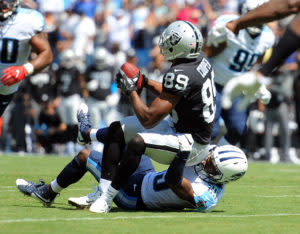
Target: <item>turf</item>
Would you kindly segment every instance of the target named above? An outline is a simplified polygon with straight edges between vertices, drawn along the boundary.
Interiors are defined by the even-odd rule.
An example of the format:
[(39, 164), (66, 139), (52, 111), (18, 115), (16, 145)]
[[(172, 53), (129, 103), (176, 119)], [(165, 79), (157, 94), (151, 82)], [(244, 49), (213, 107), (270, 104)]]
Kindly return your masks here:
[[(68, 157), (46, 156), (47, 157), (29, 156), (22, 157), (1, 155), (0, 160), (0, 233), (70, 233), (74, 234), (91, 233), (265, 233), (300, 233), (300, 167), (289, 164), (279, 164), (273, 165), (266, 163), (249, 162), (248, 172), (241, 180), (227, 185), (224, 197), (214, 211), (208, 214), (187, 210), (180, 212), (130, 212), (118, 209), (108, 214), (95, 214), (88, 211), (75, 209), (67, 204), (68, 197), (85, 195), (91, 191), (91, 186), (97, 184), (89, 173), (78, 183), (63, 191), (55, 201), (51, 208), (45, 208), (39, 202), (20, 193), (15, 186), (15, 179), (20, 178), (36, 181), (42, 178), (47, 182), (51, 181), (72, 158)], [(161, 169), (160, 164), (155, 167)]]

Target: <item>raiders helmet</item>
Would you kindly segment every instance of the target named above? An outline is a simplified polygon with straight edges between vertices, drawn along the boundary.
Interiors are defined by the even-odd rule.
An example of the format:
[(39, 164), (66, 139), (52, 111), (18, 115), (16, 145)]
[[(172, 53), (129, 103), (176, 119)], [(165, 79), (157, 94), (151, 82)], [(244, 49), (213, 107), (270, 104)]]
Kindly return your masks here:
[(175, 21), (168, 26), (162, 33), (159, 40), (159, 45), (161, 52), (166, 60), (170, 61), (179, 58), (183, 58), (192, 59), (198, 57), (199, 54), (203, 45), (203, 38), (201, 33), (197, 27), (191, 23), (186, 21)]

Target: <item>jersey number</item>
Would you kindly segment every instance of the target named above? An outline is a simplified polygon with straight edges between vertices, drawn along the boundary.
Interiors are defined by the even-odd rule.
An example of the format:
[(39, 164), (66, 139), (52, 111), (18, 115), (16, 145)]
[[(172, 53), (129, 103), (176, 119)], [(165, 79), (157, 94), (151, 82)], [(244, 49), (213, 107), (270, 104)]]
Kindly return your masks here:
[(165, 190), (169, 188), (165, 181), (164, 176), (165, 173), (163, 173), (165, 172), (161, 173), (156, 176), (155, 177), (153, 183), (153, 187), (154, 191), (158, 191)]
[(250, 70), (257, 60), (257, 58), (260, 56), (257, 54), (250, 54), (248, 51), (240, 49), (241, 50), (238, 50), (234, 58), (233, 57), (233, 62), (230, 66), (229, 68), (234, 71), (239, 72), (246, 71)]
[(17, 60), (18, 48), (19, 45), (18, 40), (10, 38), (5, 38), (0, 41), (1, 59), (0, 63), (16, 63)]
[[(169, 88), (169, 89), (173, 88), (173, 86), (178, 90), (185, 90), (188, 84), (189, 78), (188, 76), (182, 74), (178, 74), (176, 77), (174, 73), (167, 73), (165, 78), (164, 81), (164, 87)], [(176, 78), (175, 86), (174, 84), (175, 76)]]

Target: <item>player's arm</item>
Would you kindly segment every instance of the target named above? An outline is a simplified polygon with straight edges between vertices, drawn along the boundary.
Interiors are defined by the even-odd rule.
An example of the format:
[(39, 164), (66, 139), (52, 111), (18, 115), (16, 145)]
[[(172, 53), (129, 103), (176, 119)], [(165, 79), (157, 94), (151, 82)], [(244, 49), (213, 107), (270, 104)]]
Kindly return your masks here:
[(276, 20), (281, 19), (289, 15), (300, 12), (300, 0), (284, 0), (286, 1), (278, 0), (270, 0), (253, 10), (244, 15), (237, 20), (227, 23), (227, 27), (233, 32), (237, 34), (240, 30), (252, 26), (259, 25)]
[(52, 54), (50, 46), (45, 33), (39, 33), (32, 37), (30, 41), (30, 45), (32, 46), (32, 50), (37, 53), (37, 56), (29, 62), (26, 63), (20, 66), (11, 66), (3, 70), (4, 75), (1, 77), (1, 81), (3, 85), (7, 86), (11, 86), (25, 79), (25, 77), (30, 75), (34, 73), (34, 71), (38, 71), (43, 69), (47, 66), (52, 62)]
[(40, 32), (33, 36), (30, 41), (30, 45), (32, 46), (32, 51), (34, 51), (37, 55), (35, 58), (30, 61), (30, 62), (34, 68), (34, 71), (39, 71), (43, 69), (49, 65), (52, 61), (53, 57), (50, 45), (48, 41), (48, 38), (46, 33), (44, 32)]
[(146, 88), (158, 96), (162, 93), (162, 83), (151, 79), (148, 79), (147, 82), (147, 84), (145, 84), (145, 88)]
[(141, 99), (136, 91), (132, 91), (129, 96), (131, 101), (133, 105), (134, 110), (141, 124), (147, 129), (152, 128), (156, 125), (169, 114), (179, 101), (181, 97), (164, 92), (161, 93), (160, 97), (157, 97), (152, 103), (150, 107), (143, 103), (142, 99)]

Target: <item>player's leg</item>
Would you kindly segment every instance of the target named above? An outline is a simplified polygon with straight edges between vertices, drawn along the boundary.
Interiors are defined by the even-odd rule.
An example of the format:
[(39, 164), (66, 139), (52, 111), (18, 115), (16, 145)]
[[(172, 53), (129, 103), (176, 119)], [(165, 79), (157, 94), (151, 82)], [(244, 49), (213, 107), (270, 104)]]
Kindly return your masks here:
[(223, 114), (222, 116), (225, 122), (225, 124), (227, 128), (227, 132), (224, 137), (226, 141), (233, 145), (235, 145), (243, 138), (246, 133), (247, 129), (246, 120), (247, 122), (247, 117), (248, 115), (247, 110), (240, 111), (238, 108), (238, 104), (241, 100), (241, 98), (239, 97), (235, 99), (234, 98), (232, 107), (228, 110), (223, 110)]
[(90, 150), (84, 149), (78, 153), (69, 164), (67, 164), (57, 177), (56, 179), (49, 184), (43, 184), (45, 183), (38, 184), (22, 179), (17, 179), (16, 184), (19, 190), (26, 195), (36, 198), (46, 206), (50, 206), (53, 202), (58, 193), (60, 193), (63, 189), (76, 182), (80, 180), (87, 171), (87, 160), (90, 154)]
[(0, 95), (0, 117), (1, 117), (8, 105), (13, 98), (13, 94), (9, 95)]

